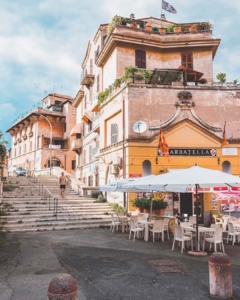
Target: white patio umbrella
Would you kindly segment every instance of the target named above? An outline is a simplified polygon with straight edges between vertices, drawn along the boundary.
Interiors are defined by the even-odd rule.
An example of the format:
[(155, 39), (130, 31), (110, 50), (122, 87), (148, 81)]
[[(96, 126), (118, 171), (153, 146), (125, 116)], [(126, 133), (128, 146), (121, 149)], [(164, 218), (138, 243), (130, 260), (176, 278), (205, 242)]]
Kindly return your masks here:
[[(138, 188), (146, 190), (147, 188), (150, 190), (157, 190), (158, 187), (164, 186), (166, 191), (183, 192), (184, 188), (186, 192), (188, 188), (196, 188), (196, 197), (198, 197), (198, 189), (201, 188), (219, 186), (229, 186), (240, 185), (240, 179), (239, 177), (228, 174), (215, 170), (193, 166), (194, 167), (187, 168), (156, 176), (156, 177), (149, 180), (147, 178), (144, 182), (136, 184), (132, 187)], [(199, 249), (198, 238), (198, 201), (196, 201), (196, 215), (197, 213), (196, 222), (196, 235), (197, 249)], [(129, 184), (126, 184), (125, 187), (129, 186)]]

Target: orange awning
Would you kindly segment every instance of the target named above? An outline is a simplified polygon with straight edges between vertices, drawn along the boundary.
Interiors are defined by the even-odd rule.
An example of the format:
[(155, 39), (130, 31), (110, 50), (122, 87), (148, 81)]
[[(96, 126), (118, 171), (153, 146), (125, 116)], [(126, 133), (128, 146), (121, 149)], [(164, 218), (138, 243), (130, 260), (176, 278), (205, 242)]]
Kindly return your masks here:
[(87, 124), (89, 124), (89, 121), (92, 121), (92, 117), (93, 113), (91, 111), (87, 111), (87, 113), (86, 111), (82, 118), (83, 121)]
[(91, 112), (100, 112), (100, 110), (98, 106), (98, 103), (96, 103), (91, 110)]
[(70, 132), (70, 136), (76, 136), (77, 133), (82, 133), (82, 125), (83, 124), (79, 123), (77, 124), (72, 128)]

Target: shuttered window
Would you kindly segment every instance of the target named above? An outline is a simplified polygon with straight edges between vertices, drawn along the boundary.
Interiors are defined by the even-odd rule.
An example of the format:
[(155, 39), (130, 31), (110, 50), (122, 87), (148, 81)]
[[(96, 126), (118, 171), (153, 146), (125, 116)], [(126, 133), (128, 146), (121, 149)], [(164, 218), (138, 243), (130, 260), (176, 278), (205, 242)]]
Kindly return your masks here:
[(111, 144), (113, 144), (117, 143), (118, 139), (118, 128), (117, 124), (111, 124)]
[(97, 87), (96, 88), (98, 93), (100, 91), (99, 80), (99, 73), (97, 76)]
[(181, 56), (182, 62), (182, 66), (190, 69), (193, 69), (193, 57), (192, 52), (185, 52), (187, 53), (182, 53)]
[(146, 69), (146, 51), (137, 49), (135, 51), (135, 65), (136, 67)]

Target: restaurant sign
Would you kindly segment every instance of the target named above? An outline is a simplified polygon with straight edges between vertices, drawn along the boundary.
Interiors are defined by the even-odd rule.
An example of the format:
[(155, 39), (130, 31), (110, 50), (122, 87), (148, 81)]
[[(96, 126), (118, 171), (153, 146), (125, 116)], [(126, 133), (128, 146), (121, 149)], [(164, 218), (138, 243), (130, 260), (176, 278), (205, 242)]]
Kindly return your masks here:
[[(169, 155), (172, 156), (201, 156), (216, 157), (217, 153), (217, 150), (213, 148), (169, 148)], [(161, 153), (160, 155), (162, 156)]]

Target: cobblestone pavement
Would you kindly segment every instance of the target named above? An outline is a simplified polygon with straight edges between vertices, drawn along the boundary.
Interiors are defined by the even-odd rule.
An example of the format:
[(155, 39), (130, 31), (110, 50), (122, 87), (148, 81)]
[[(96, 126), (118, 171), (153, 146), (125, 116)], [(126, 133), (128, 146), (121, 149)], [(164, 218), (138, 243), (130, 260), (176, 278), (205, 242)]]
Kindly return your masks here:
[[(171, 300), (184, 299), (193, 300), (210, 299), (209, 292), (208, 260), (211, 253), (206, 257), (195, 257), (187, 255), (187, 250), (182, 255), (177, 244), (174, 251), (171, 250), (172, 238), (168, 241), (144, 242), (143, 240), (129, 241), (128, 235), (118, 232), (110, 233), (109, 229), (90, 229), (66, 231), (48, 231), (41, 233), (25, 233), (7, 234), (5, 247), (0, 250), (0, 300), (46, 300), (48, 286), (53, 277), (61, 273), (70, 273), (77, 281), (79, 292), (79, 300), (133, 300), (158, 299)], [(240, 299), (240, 244), (230, 245), (225, 244), (225, 251), (229, 256), (232, 264), (233, 286), (233, 299)]]

